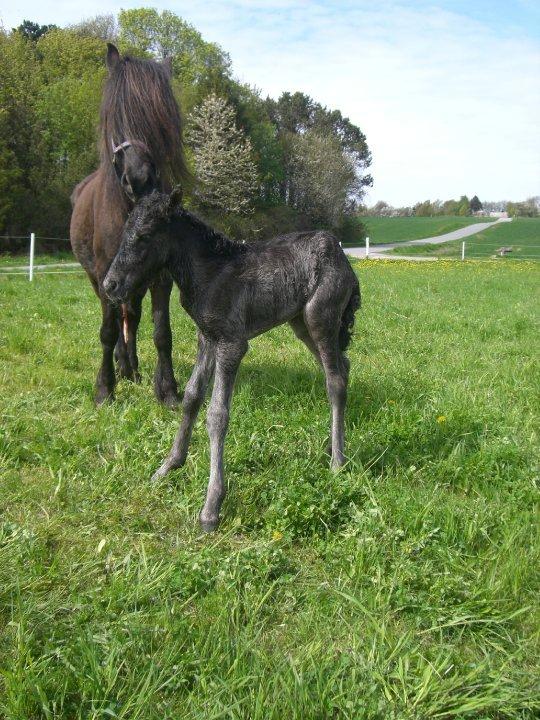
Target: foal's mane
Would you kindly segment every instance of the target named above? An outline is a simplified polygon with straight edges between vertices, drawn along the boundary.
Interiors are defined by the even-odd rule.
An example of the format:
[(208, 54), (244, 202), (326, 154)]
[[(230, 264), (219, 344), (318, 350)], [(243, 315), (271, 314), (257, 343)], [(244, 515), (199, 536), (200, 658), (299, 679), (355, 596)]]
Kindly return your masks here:
[(164, 182), (171, 185), (188, 177), (184, 156), (182, 137), (182, 119), (172, 90), (169, 70), (162, 64), (152, 60), (146, 60), (124, 55), (113, 67), (105, 84), (101, 108), (100, 125), (100, 154), (102, 163), (112, 169), (112, 143), (119, 144), (125, 141), (137, 141), (144, 144), (149, 150), (153, 163), (160, 172)]
[(171, 208), (171, 195), (155, 191), (149, 195), (144, 197), (136, 204), (129, 221), (137, 234), (151, 233), (156, 226), (157, 222), (165, 221), (169, 222), (174, 226), (173, 231), (181, 239), (186, 237), (186, 228), (191, 231), (200, 249), (209, 254), (224, 257), (230, 257), (244, 252), (248, 246), (237, 242), (211, 227), (196, 215), (179, 205)]
[(232, 240), (222, 233), (212, 228), (197, 216), (184, 208), (180, 207), (176, 209), (173, 217), (185, 222), (196, 232), (198, 243), (211, 253), (224, 257), (229, 257), (243, 252), (247, 249), (247, 245)]

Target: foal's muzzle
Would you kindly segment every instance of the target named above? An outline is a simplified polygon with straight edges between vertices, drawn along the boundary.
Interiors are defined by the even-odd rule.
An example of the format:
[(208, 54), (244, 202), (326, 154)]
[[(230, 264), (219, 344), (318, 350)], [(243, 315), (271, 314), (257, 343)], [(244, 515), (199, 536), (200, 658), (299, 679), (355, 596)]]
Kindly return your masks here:
[(108, 273), (103, 282), (103, 289), (108, 298), (115, 303), (120, 303), (126, 301), (127, 293), (124, 283), (112, 277), (111, 278)]

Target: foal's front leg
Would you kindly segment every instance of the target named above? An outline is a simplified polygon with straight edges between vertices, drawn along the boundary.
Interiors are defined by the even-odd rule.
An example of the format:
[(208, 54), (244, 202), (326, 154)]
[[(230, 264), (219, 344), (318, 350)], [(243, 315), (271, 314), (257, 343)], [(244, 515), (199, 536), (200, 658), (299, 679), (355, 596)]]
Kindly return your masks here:
[(215, 530), (219, 522), (219, 512), (226, 493), (223, 471), (223, 459), (224, 443), (229, 421), (229, 409), (238, 367), (248, 347), (246, 340), (236, 343), (219, 343), (216, 352), (216, 366), (213, 392), (207, 415), (207, 427), (210, 440), (210, 476), (205, 503), (200, 514), (200, 523), (203, 530), (209, 532)]
[(185, 462), (194, 424), (206, 393), (207, 387), (213, 373), (215, 361), (215, 349), (213, 343), (199, 333), (197, 359), (190, 378), (186, 386), (183, 399), (183, 414), (181, 423), (171, 450), (164, 462), (154, 475), (152, 480), (157, 480), (163, 477), (171, 470), (183, 466)]

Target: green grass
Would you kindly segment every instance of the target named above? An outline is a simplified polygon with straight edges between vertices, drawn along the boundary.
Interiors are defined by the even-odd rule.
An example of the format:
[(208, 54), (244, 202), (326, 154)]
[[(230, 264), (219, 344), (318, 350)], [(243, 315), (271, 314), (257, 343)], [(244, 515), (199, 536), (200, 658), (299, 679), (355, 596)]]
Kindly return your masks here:
[[(363, 216), (357, 218), (367, 229), (367, 234), (370, 238), (370, 243), (373, 245), (427, 238), (450, 232), (477, 222), (491, 222), (490, 218), (475, 217), (447, 216), (425, 217), (400, 217), (390, 218), (371, 216)], [(353, 246), (359, 243), (346, 243), (346, 245)]]
[[(485, 231), (466, 239), (466, 257), (473, 258), (496, 257), (496, 251), (502, 247), (513, 247), (512, 253), (505, 255), (503, 259), (540, 259), (540, 218), (516, 218), (511, 222), (499, 224)], [(457, 257), (461, 255), (462, 240), (436, 245), (412, 246), (392, 250), (392, 254), (407, 255), (427, 255), (443, 257)]]
[[(338, 474), (329, 473), (325, 452), (329, 416), (321, 377), (310, 356), (284, 327), (255, 340), (240, 370), (226, 451), (229, 490), (222, 527), (214, 536), (200, 536), (197, 523), (208, 476), (208, 446), (203, 414), (197, 424), (188, 465), (157, 485), (148, 480), (173, 440), (179, 417), (154, 403), (150, 379), (155, 357), (146, 305), (140, 345), (143, 385), (119, 384), (116, 403), (98, 410), (92, 406), (92, 384), (98, 361), (98, 305), (86, 279), (76, 276), (41, 276), (31, 285), (23, 277), (0, 278), (0, 717), (9, 720), (89, 718), (303, 720), (532, 719), (540, 713), (538, 460), (535, 416), (538, 407), (537, 298), (539, 271), (534, 263), (358, 263), (364, 301), (351, 351), (352, 370), (347, 422), (348, 466)], [(185, 384), (195, 353), (194, 328), (178, 306), (174, 309), (174, 358), (179, 382)]]

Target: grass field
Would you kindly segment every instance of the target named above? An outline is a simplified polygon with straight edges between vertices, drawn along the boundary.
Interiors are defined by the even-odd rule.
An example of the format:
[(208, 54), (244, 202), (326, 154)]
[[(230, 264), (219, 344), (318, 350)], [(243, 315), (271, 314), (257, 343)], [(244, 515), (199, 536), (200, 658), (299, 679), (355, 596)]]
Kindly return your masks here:
[[(310, 356), (284, 327), (254, 341), (239, 375), (226, 451), (229, 491), (219, 532), (201, 537), (197, 522), (208, 475), (208, 446), (203, 415), (197, 424), (188, 465), (155, 486), (148, 480), (172, 442), (178, 415), (155, 404), (150, 379), (154, 361), (150, 323), (145, 312), (140, 349), (143, 384), (120, 383), (115, 404), (95, 410), (90, 397), (97, 363), (98, 306), (86, 280), (76, 276), (39, 276), (33, 284), (20, 277), (0, 278), (0, 511), (0, 717), (8, 720), (88, 718), (306, 720), (532, 719), (540, 713), (538, 461), (535, 415), (538, 408), (538, 265), (530, 263), (482, 263), (358, 263), (364, 302), (351, 351), (352, 369), (347, 424), (348, 466), (332, 475), (324, 451), (329, 417), (321, 378)], [(186, 382), (195, 352), (194, 327), (179, 308), (174, 309), (174, 356), (179, 382)]]
[[(367, 234), (370, 238), (370, 243), (373, 245), (427, 238), (453, 231), (477, 222), (489, 222), (491, 218), (451, 216), (421, 217), (400, 217), (390, 218), (371, 216), (362, 216), (357, 219), (367, 228)], [(345, 244), (351, 246), (361, 244), (363, 247), (364, 241)]]
[[(503, 260), (512, 259), (540, 259), (540, 218), (516, 218), (512, 222), (500, 224), (466, 239), (466, 257), (472, 257), (483, 258), (495, 256), (498, 249), (502, 247), (512, 247), (512, 252), (505, 256)], [(395, 249), (392, 253), (402, 255), (432, 255), (440, 257), (460, 257), (462, 241), (452, 241), (447, 243), (435, 245), (412, 246)]]

